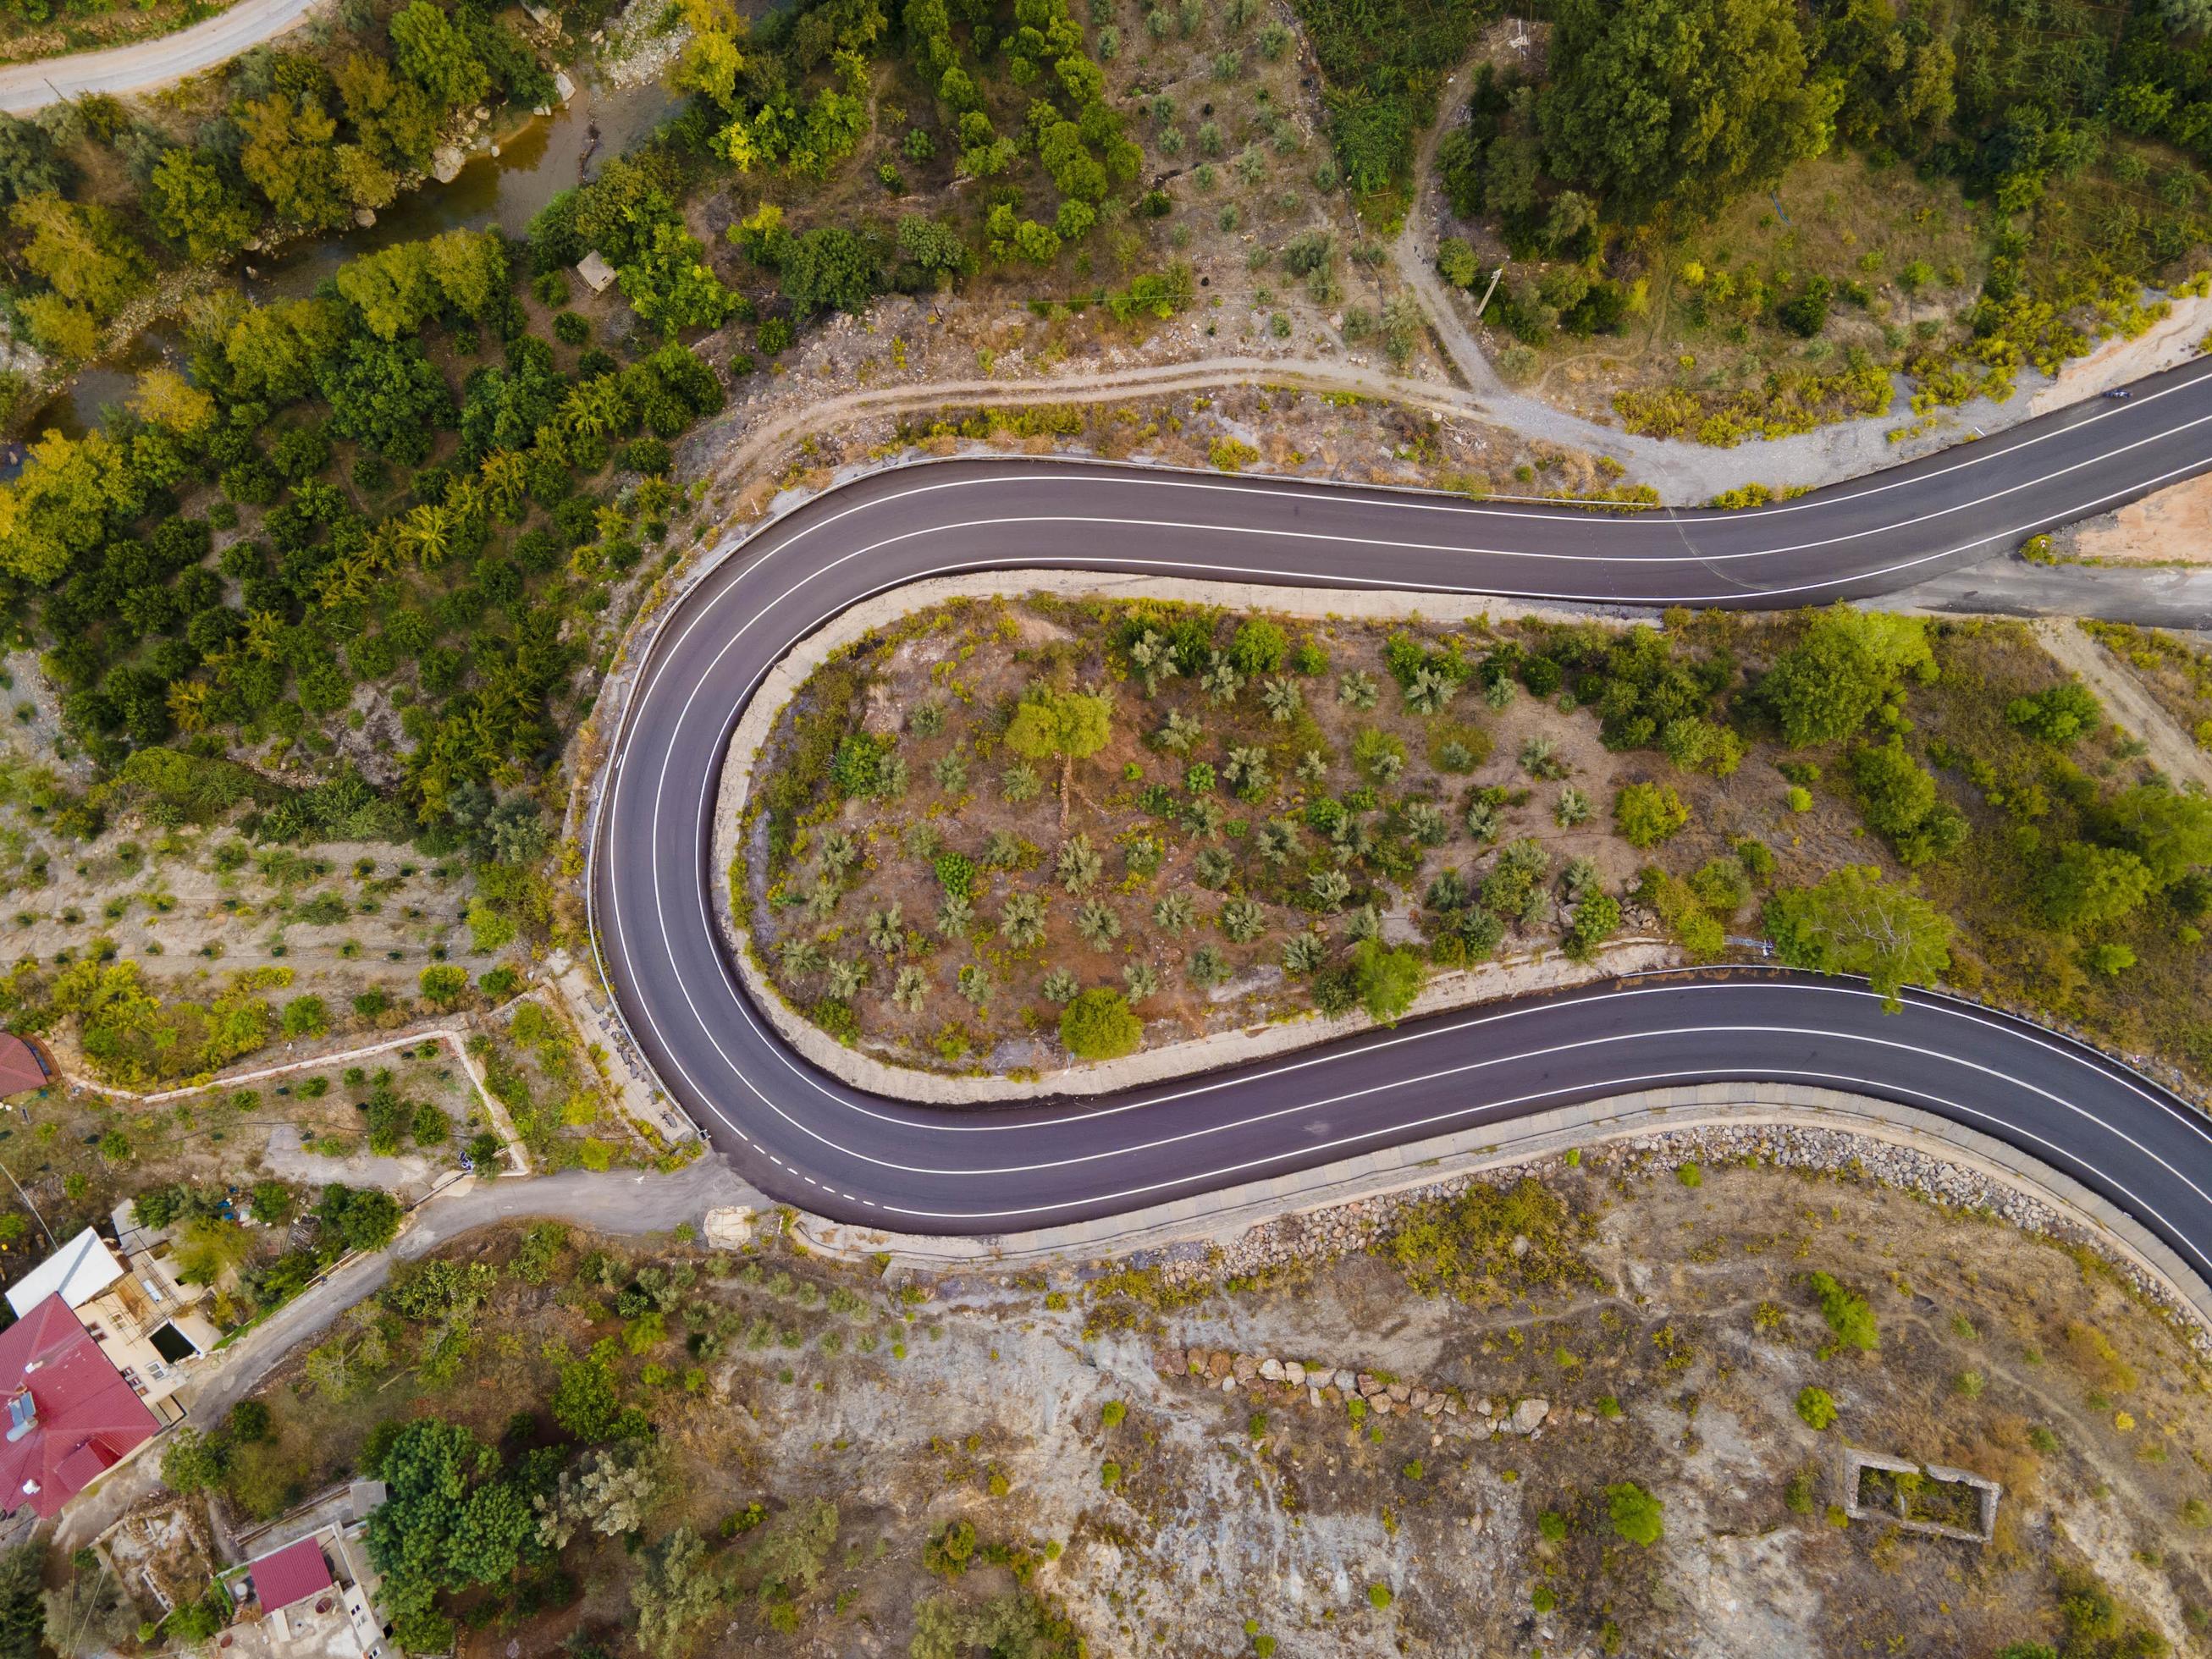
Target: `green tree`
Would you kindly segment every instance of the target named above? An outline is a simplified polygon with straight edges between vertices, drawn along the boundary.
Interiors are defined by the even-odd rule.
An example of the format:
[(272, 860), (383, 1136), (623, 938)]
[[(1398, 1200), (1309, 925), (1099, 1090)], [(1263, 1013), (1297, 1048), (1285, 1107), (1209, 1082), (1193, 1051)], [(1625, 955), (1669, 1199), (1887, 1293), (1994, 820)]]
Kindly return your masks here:
[(688, 1525), (679, 1527), (647, 1552), (645, 1569), (631, 1587), (631, 1600), (638, 1617), (638, 1644), (654, 1659), (671, 1659), (684, 1649), (691, 1629), (712, 1614), (722, 1600), (724, 1588), (721, 1577), (708, 1559), (704, 1543)]
[(1632, 223), (1675, 210), (1709, 217), (1740, 193), (1775, 183), (1790, 165), (1826, 149), (1839, 93), (1826, 79), (1809, 80), (1794, 7), (1783, 0), (1563, 0), (1555, 15), (1551, 77), (1537, 100), (1537, 114), (1550, 170), (1559, 177), (1589, 182), (1602, 193), (1609, 216)]
[(1087, 1060), (1114, 1059), (1135, 1052), (1142, 1044), (1143, 1024), (1133, 1013), (1122, 993), (1109, 988), (1093, 988), (1077, 995), (1062, 1012), (1060, 1024), (1061, 1042), (1072, 1055)]
[(1905, 984), (1930, 982), (1949, 966), (1950, 921), (1910, 890), (1887, 884), (1874, 866), (1848, 866), (1832, 872), (1814, 886), (1781, 890), (1771, 896), (1765, 908), (1765, 925), (1781, 962), (1824, 973), (1863, 974), (1893, 1012), (1902, 1007), (1899, 992)]
[(161, 1475), (165, 1485), (179, 1494), (189, 1494), (217, 1484), (222, 1474), (222, 1463), (218, 1451), (197, 1428), (187, 1425), (176, 1429), (161, 1454)]
[(1410, 1008), (1424, 981), (1425, 970), (1421, 957), (1411, 949), (1386, 947), (1377, 938), (1363, 939), (1353, 949), (1352, 964), (1358, 995), (1371, 1018), (1390, 1026)]
[(1902, 862), (1911, 866), (1954, 851), (1966, 839), (1969, 828), (1961, 814), (1940, 801), (1936, 779), (1905, 749), (1901, 738), (1893, 736), (1886, 744), (1861, 745), (1850, 754), (1849, 769), (1868, 825), (1890, 840)]
[(370, 1557), (385, 1580), (379, 1600), (395, 1620), (415, 1621), (434, 1616), (432, 1605), (436, 1593), (505, 1580), (514, 1573), (522, 1546), (536, 1529), (531, 1508), (519, 1490), (500, 1478), (499, 1455), (466, 1428), (434, 1417), (409, 1422), (397, 1432), (379, 1462), (378, 1473), (387, 1485), (387, 1498), (368, 1519), (367, 1543)]
[(140, 484), (130, 467), (127, 453), (97, 428), (78, 441), (52, 429), (32, 446), (23, 468), (13, 483), (0, 486), (0, 569), (16, 578), (41, 586), (57, 581), (76, 557), (100, 545), (111, 523), (136, 513), (141, 503)]
[(46, 1553), (44, 1543), (27, 1540), (0, 1557), (0, 1659), (38, 1659), (46, 1632), (46, 1617), (40, 1589), (41, 1572)]
[(2103, 719), (2101, 706), (2093, 693), (2076, 678), (2036, 694), (2016, 698), (2006, 706), (2007, 720), (2044, 743), (2065, 748), (2098, 728)]
[(938, 281), (940, 286), (949, 283), (953, 276), (965, 273), (973, 264), (973, 256), (955, 226), (917, 214), (908, 214), (899, 220), (895, 235), (898, 252)]
[(391, 17), (387, 27), (398, 69), (419, 86), (438, 108), (447, 111), (481, 101), (490, 90), (490, 74), (462, 34), (432, 0), (415, 0)]
[(1663, 1532), (1662, 1504), (1656, 1497), (1634, 1482), (1620, 1482), (1605, 1487), (1609, 1515), (1616, 1533), (1626, 1541), (1647, 1547), (1659, 1540)]
[(465, 969), (453, 964), (441, 964), (423, 968), (417, 978), (422, 996), (434, 1006), (447, 1007), (457, 1003), (468, 989), (468, 976)]
[(281, 1018), (281, 1030), (288, 1039), (322, 1036), (328, 1029), (327, 1005), (320, 996), (307, 995), (292, 999), (284, 1005)]
[(1838, 607), (1818, 614), (1802, 641), (1779, 659), (1759, 684), (1759, 696), (1781, 725), (1787, 740), (1794, 746), (1838, 740), (1855, 734), (1909, 671), (1924, 680), (1934, 678), (1935, 665), (1921, 620)]
[(1065, 823), (1073, 764), (1103, 750), (1112, 735), (1113, 703), (1109, 695), (1102, 691), (1062, 691), (1041, 684), (1033, 688), (1018, 707), (1006, 732), (1006, 744), (1017, 754), (1032, 761), (1056, 757), (1061, 761), (1061, 817)]
[(1837, 1408), (1832, 1395), (1823, 1389), (1809, 1385), (1801, 1389), (1796, 1403), (1796, 1409), (1802, 1420), (1816, 1431), (1824, 1431), (1835, 1421)]
[(318, 1201), (316, 1213), (321, 1219), (325, 1238), (333, 1238), (349, 1251), (373, 1251), (386, 1248), (395, 1236), (404, 1212), (392, 1195), (377, 1189), (355, 1189), (335, 1182), (325, 1188)]
[(221, 262), (237, 252), (253, 234), (256, 216), (242, 195), (227, 182), (214, 157), (203, 151), (179, 147), (166, 150), (154, 167), (143, 199), (149, 216), (163, 236), (183, 249), (194, 262)]
[(842, 226), (822, 226), (786, 240), (778, 253), (781, 286), (795, 317), (803, 321), (824, 308), (857, 313), (865, 310), (878, 290), (881, 276), (879, 256), (868, 237)]
[(2066, 844), (2038, 878), (2035, 888), (2044, 915), (2053, 927), (2066, 930), (2098, 927), (2119, 921), (2136, 909), (2154, 890), (2157, 882), (2149, 866), (2136, 853), (2126, 849), (2078, 842)]
[(244, 141), (239, 155), (240, 169), (268, 203), (272, 215), (282, 223), (312, 229), (337, 229), (350, 222), (353, 208), (340, 188), (331, 157), (337, 125), (314, 96), (275, 92), (239, 106), (234, 115)]
[(672, 338), (685, 328), (718, 328), (737, 307), (738, 297), (721, 284), (706, 260), (703, 245), (672, 214), (656, 217), (633, 258), (619, 265), (617, 275), (622, 291), (641, 319), (657, 328), (665, 338)]
[(1240, 672), (1249, 680), (1279, 672), (1288, 653), (1289, 641), (1281, 627), (1261, 617), (1247, 620), (1239, 627), (1227, 654)]
[(2126, 847), (2141, 859), (2160, 889), (2174, 884), (2194, 867), (2212, 864), (2212, 799), (2181, 793), (2161, 784), (2142, 784), (2121, 792), (2098, 811), (2099, 832)]
[(1678, 833), (1689, 821), (1689, 811), (1672, 786), (1646, 782), (1626, 785), (1617, 793), (1613, 811), (1616, 827), (1631, 845), (1642, 850), (1652, 847)]

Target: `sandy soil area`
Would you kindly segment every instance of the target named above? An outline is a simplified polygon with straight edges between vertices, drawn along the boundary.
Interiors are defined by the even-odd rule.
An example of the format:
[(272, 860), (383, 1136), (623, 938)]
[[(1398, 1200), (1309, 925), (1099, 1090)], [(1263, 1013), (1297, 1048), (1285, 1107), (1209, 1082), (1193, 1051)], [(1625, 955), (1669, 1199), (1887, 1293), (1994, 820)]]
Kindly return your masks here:
[(2069, 556), (2114, 562), (2212, 564), (2212, 477), (2200, 477), (2159, 491), (2113, 512), (2084, 521), (2053, 536), (2054, 544)]

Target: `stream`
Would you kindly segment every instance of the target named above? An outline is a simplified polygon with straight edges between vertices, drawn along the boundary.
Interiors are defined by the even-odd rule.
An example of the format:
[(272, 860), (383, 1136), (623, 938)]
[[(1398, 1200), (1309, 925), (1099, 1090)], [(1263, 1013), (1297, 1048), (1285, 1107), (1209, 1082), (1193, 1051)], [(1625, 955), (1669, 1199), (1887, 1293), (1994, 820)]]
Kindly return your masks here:
[[(635, 86), (610, 87), (593, 78), (586, 62), (571, 70), (580, 83), (568, 103), (544, 117), (532, 116), (496, 138), (497, 155), (489, 147), (471, 152), (458, 176), (449, 185), (428, 181), (382, 211), (373, 227), (295, 241), (271, 253), (251, 256), (244, 269), (246, 291), (258, 301), (304, 297), (349, 259), (398, 242), (433, 236), (452, 229), (495, 228), (516, 237), (554, 196), (591, 178), (598, 165), (637, 144), (681, 102), (656, 78)], [(182, 362), (183, 331), (170, 318), (142, 332), (120, 354), (86, 367), (38, 410), (25, 428), (33, 438), (52, 429), (80, 439), (130, 394), (138, 374), (163, 362)], [(0, 482), (14, 477), (21, 465), (23, 446), (11, 441), (0, 449)]]

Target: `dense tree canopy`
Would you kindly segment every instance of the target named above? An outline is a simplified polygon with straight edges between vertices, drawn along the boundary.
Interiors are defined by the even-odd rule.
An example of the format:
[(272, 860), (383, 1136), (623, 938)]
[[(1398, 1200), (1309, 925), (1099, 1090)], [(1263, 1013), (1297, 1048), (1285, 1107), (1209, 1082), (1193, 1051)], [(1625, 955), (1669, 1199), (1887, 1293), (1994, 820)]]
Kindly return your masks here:
[(1805, 51), (1790, 0), (1565, 0), (1558, 9), (1551, 52), (1555, 72), (1537, 104), (1539, 120), (1552, 172), (1595, 186), (1612, 216), (1626, 221), (1645, 220), (1672, 207), (1708, 215), (1745, 190), (1771, 185), (1790, 164), (1827, 147), (1836, 100), (1834, 88), (1808, 79)]

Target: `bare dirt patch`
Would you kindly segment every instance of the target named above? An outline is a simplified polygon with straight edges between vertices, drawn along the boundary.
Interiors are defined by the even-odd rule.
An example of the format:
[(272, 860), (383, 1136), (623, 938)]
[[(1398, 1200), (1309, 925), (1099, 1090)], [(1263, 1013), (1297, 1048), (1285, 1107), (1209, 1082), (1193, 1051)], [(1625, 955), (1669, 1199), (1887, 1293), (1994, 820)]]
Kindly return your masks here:
[(2109, 514), (2087, 520), (2052, 533), (2053, 550), (2069, 557), (2115, 563), (2203, 564), (2212, 562), (2212, 477), (2198, 477), (2163, 489)]

